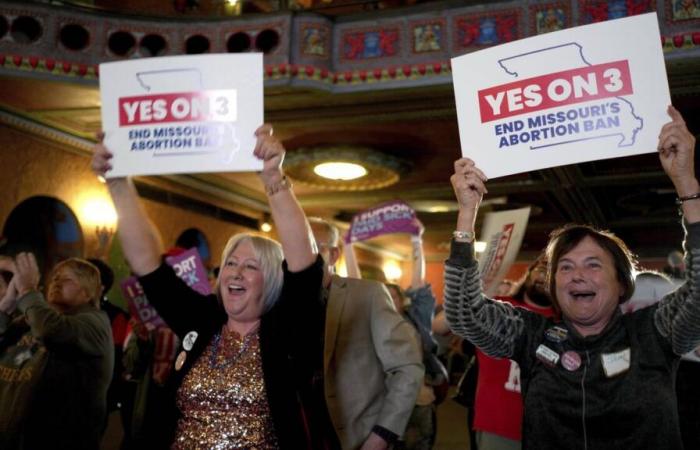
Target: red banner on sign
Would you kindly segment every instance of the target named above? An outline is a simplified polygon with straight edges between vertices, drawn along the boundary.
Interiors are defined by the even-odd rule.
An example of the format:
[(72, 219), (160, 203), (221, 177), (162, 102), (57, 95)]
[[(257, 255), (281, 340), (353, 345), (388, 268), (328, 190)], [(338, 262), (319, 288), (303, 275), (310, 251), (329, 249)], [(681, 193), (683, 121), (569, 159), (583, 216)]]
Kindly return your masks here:
[(526, 79), (478, 91), (479, 106), (482, 123), (561, 106), (570, 105), (595, 100), (632, 94), (633, 92), (628, 60), (621, 60), (608, 63), (588, 66)]

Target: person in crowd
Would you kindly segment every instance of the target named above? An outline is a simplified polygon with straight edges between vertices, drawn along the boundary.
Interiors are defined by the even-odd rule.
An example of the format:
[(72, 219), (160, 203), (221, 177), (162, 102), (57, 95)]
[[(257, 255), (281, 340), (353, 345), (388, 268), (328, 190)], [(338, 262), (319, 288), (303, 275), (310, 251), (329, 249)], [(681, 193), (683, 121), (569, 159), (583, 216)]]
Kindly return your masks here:
[[(395, 308), (416, 330), (422, 351), (422, 359), (425, 370), (425, 376), (403, 437), (405, 448), (409, 450), (431, 449), (435, 442), (437, 427), (436, 404), (442, 402), (446, 396), (449, 385), (447, 371), (442, 363), (437, 357), (437, 343), (433, 337), (431, 326), (434, 315), (436, 301), (430, 285), (425, 280), (425, 260), (422, 239), (424, 227), (416, 217), (416, 234), (411, 235), (412, 257), (411, 286), (405, 293), (398, 284), (384, 283), (390, 294)], [(349, 278), (362, 278), (354, 253), (353, 244), (347, 243), (344, 248)]]
[(167, 380), (174, 369), (175, 353), (179, 346), (179, 339), (168, 326), (164, 325), (149, 330), (139, 318), (132, 318), (123, 353), (124, 379), (129, 388), (130, 396), (122, 408), (125, 432), (121, 448), (132, 450), (157, 448), (161, 438), (151, 431), (160, 428), (162, 405), (167, 404), (169, 393)]
[(679, 112), (670, 106), (667, 111), (673, 120), (662, 127), (658, 143), (661, 165), (675, 187), (685, 220), (686, 283), (653, 306), (623, 316), (618, 305), (632, 296), (634, 258), (623, 242), (611, 233), (580, 225), (566, 226), (552, 233), (547, 249), (549, 290), (553, 303), (562, 319), (549, 318), (486, 298), (481, 291), (477, 266), (473, 256), (474, 224), (479, 205), (485, 190), (486, 177), (468, 157), (457, 160), (451, 180), (459, 206), (458, 220), (445, 270), (445, 302), (448, 323), (454, 332), (468, 339), (490, 356), (514, 359), (520, 366), (524, 405), (523, 449), (556, 449), (682, 449), (674, 382), (680, 356), (696, 347), (700, 341), (700, 293), (700, 269), (695, 265), (700, 251), (700, 184), (695, 176), (694, 161), (695, 138), (688, 130)]
[[(33, 343), (26, 352), (18, 354), (13, 363), (18, 366), (18, 370), (33, 381), (32, 391), (25, 404), (0, 412), (4, 415), (19, 414), (18, 409), (22, 407), (24, 416), (20, 425), (14, 429), (14, 435), (4, 430), (0, 433), (0, 446), (4, 449), (98, 449), (106, 417), (106, 396), (112, 374), (113, 346), (109, 322), (106, 314), (99, 309), (101, 283), (98, 269), (84, 259), (72, 258), (55, 265), (51, 273), (45, 298), (38, 290), (40, 272), (33, 253), (22, 252), (14, 260), (13, 276), (6, 293), (0, 302), (0, 336), (11, 334), (20, 338), (14, 343)], [(23, 363), (40, 356), (46, 357), (44, 365), (33, 367), (39, 372), (33, 374), (20, 371)], [(26, 381), (23, 377), (2, 376), (0, 384)], [(10, 351), (9, 342), (3, 342), (0, 352)], [(10, 324), (8, 315), (17, 310), (16, 318)], [(14, 368), (3, 367), (2, 374), (13, 372)]]
[(674, 280), (678, 280), (679, 284), (685, 277), (685, 273), (686, 268), (683, 253), (677, 250), (673, 250), (668, 254), (667, 259), (667, 265), (663, 268), (663, 272)]
[[(271, 126), (263, 125), (256, 131), (257, 141), (253, 154), (263, 161), (262, 179), (282, 246), (270, 239), (246, 233), (234, 234), (223, 250), (215, 295), (204, 296), (189, 288), (161, 258), (163, 249), (159, 234), (149, 219), (129, 178), (111, 178), (107, 183), (119, 217), (118, 230), (124, 253), (133, 271), (138, 275), (147, 297), (182, 342), (169, 383), (172, 394), (170, 407), (163, 406), (164, 429), (157, 432), (161, 439), (161, 447), (169, 445), (177, 449), (204, 448), (247, 448), (270, 449), (338, 448), (332, 428), (324, 426), (328, 421), (322, 393), (313, 389), (313, 377), (323, 358), (319, 340), (323, 325), (323, 306), (321, 297), (322, 263), (313, 246), (306, 218), (282, 169), (284, 147), (272, 134)], [(93, 169), (97, 175), (105, 175), (110, 168), (110, 152), (101, 143), (94, 148)]]
[[(479, 349), (475, 348), (477, 363), (473, 369), (478, 371), (474, 397), (473, 409), (469, 411), (470, 431), (475, 434), (474, 447), (482, 450), (521, 449), (522, 406), (520, 366), (515, 361), (503, 358), (492, 358)], [(520, 281), (514, 287), (513, 297), (496, 295), (495, 299), (551, 318), (554, 314), (546, 282), (547, 264), (546, 256), (543, 252), (527, 269)], [(434, 329), (441, 333), (449, 332), (445, 314), (439, 314), (434, 322)], [(465, 347), (472, 345), (466, 342)]]
[[(99, 271), (101, 287), (100, 294), (100, 309), (106, 313), (109, 319), (114, 347), (114, 358), (112, 379), (107, 394), (107, 413), (108, 415), (113, 411), (120, 410), (125, 401), (126, 387), (123, 377), (124, 368), (122, 362), (123, 348), (127, 332), (129, 317), (125, 311), (108, 301), (107, 295), (113, 285), (114, 279), (114, 273), (110, 266), (102, 260), (95, 258), (88, 258), (87, 261), (94, 265)], [(122, 425), (124, 417), (122, 413)]]
[[(684, 449), (691, 449), (700, 448), (700, 406), (697, 401), (700, 396), (700, 386), (698, 382), (700, 375), (700, 347), (682, 356), (678, 369), (676, 380), (676, 392), (681, 435)], [(620, 306), (624, 315), (650, 306), (660, 301), (664, 296), (673, 291), (677, 287), (675, 281), (665, 274), (651, 270), (642, 270), (635, 275), (635, 285), (632, 297)]]
[(396, 308), (415, 329), (418, 334), (421, 345), (425, 370), (425, 376), (404, 435), (405, 446), (407, 450), (430, 450), (434, 447), (437, 431), (437, 405), (445, 399), (449, 385), (449, 378), (445, 367), (437, 356), (437, 343), (433, 337), (432, 329), (436, 300), (430, 284), (425, 281), (425, 261), (422, 238), (424, 227), (418, 220), (417, 234), (411, 236), (412, 256), (411, 285), (405, 292), (397, 284), (386, 284)]
[(624, 314), (630, 313), (647, 307), (660, 301), (664, 296), (672, 291), (676, 286), (669, 276), (663, 273), (650, 270), (642, 270), (636, 272), (634, 278), (634, 290), (631, 297), (619, 306)]
[(310, 222), (315, 240), (325, 263), (323, 276), (324, 296), (327, 303), (324, 342), (324, 365), (323, 374), (328, 410), (343, 449), (387, 449), (403, 435), (423, 380), (424, 373), (420, 349), (414, 329), (395, 311), (390, 295), (383, 284), (375, 281), (339, 277), (334, 274), (335, 266), (340, 254), (338, 229), (324, 219), (312, 218)]
[(686, 450), (700, 448), (700, 405), (698, 401), (700, 397), (700, 353), (700, 347), (696, 347), (694, 350), (687, 353), (683, 356), (680, 362), (676, 379), (676, 393), (678, 404), (678, 410), (680, 425), (680, 430), (683, 443), (683, 448)]

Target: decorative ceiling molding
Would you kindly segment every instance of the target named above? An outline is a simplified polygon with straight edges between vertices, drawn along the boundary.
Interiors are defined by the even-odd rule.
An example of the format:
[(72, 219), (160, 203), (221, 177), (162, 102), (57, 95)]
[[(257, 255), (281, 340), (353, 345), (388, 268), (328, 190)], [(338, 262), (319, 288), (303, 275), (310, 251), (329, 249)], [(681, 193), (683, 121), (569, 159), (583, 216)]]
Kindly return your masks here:
[(43, 138), (67, 148), (82, 155), (91, 155), (94, 142), (45, 125), (36, 121), (8, 111), (0, 108), (0, 123), (1, 123), (27, 133)]
[[(570, 4), (559, 1), (521, 2), (489, 2), (459, 6), (446, 2), (437, 2), (378, 13), (374, 12), (333, 19), (308, 13), (281, 12), (237, 17), (229, 20), (209, 20), (190, 18), (186, 21), (140, 17), (29, 2), (7, 1), (0, 3), (0, 17), (10, 25), (0, 37), (0, 72), (29, 74), (78, 82), (98, 83), (100, 63), (140, 58), (203, 52), (264, 52), (264, 76), (266, 87), (310, 88), (335, 93), (368, 91), (436, 85), (450, 85), (452, 81), (450, 58), (492, 46), (559, 29), (652, 11), (658, 14), (663, 50), (668, 60), (696, 58), (700, 53), (700, 18), (688, 18), (676, 13), (669, 0), (663, 0), (664, 8), (657, 8), (656, 1), (616, 2), (614, 10), (592, 6), (599, 0), (572, 0)], [(34, 24), (34, 33), (28, 37), (15, 22), (19, 17)], [(207, 41), (205, 47), (194, 50), (188, 41), (193, 38)], [(152, 49), (147, 40), (155, 36), (162, 41), (162, 48)], [(265, 36), (275, 36), (270, 46), (263, 45)], [(76, 32), (83, 40), (75, 49)], [(70, 26), (73, 35), (65, 30)], [(66, 35), (73, 37), (64, 42)]]

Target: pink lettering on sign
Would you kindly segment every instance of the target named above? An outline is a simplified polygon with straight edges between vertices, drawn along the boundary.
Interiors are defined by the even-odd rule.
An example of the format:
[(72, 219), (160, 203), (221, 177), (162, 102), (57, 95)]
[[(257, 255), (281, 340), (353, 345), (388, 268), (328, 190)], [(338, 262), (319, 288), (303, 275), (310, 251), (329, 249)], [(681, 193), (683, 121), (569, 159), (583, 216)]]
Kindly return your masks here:
[(124, 97), (119, 99), (119, 126), (127, 126), (176, 122), (199, 122), (203, 121), (234, 122), (237, 118), (236, 90), (212, 90), (208, 91), (173, 93), (165, 93), (140, 96)]
[(608, 63), (589, 66), (540, 76), (488, 88), (478, 92), (478, 96), (481, 119), (483, 123), (551, 108), (606, 98), (632, 94), (633, 92), (628, 60), (621, 60)]

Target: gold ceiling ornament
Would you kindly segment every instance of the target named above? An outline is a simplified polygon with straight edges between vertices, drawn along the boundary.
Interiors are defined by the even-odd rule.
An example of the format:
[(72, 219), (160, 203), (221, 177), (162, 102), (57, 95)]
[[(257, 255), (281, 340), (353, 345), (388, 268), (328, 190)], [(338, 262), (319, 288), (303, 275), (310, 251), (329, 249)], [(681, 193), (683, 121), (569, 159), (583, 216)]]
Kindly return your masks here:
[[(383, 153), (366, 146), (344, 145), (303, 147), (287, 153), (284, 163), (285, 174), (298, 182), (313, 187), (341, 191), (360, 191), (380, 189), (397, 183), (402, 175), (410, 169), (410, 164), (402, 159)], [(361, 177), (350, 180), (330, 179), (321, 177), (314, 172), (314, 168), (321, 163), (337, 162), (358, 164), (365, 168), (367, 173)]]

